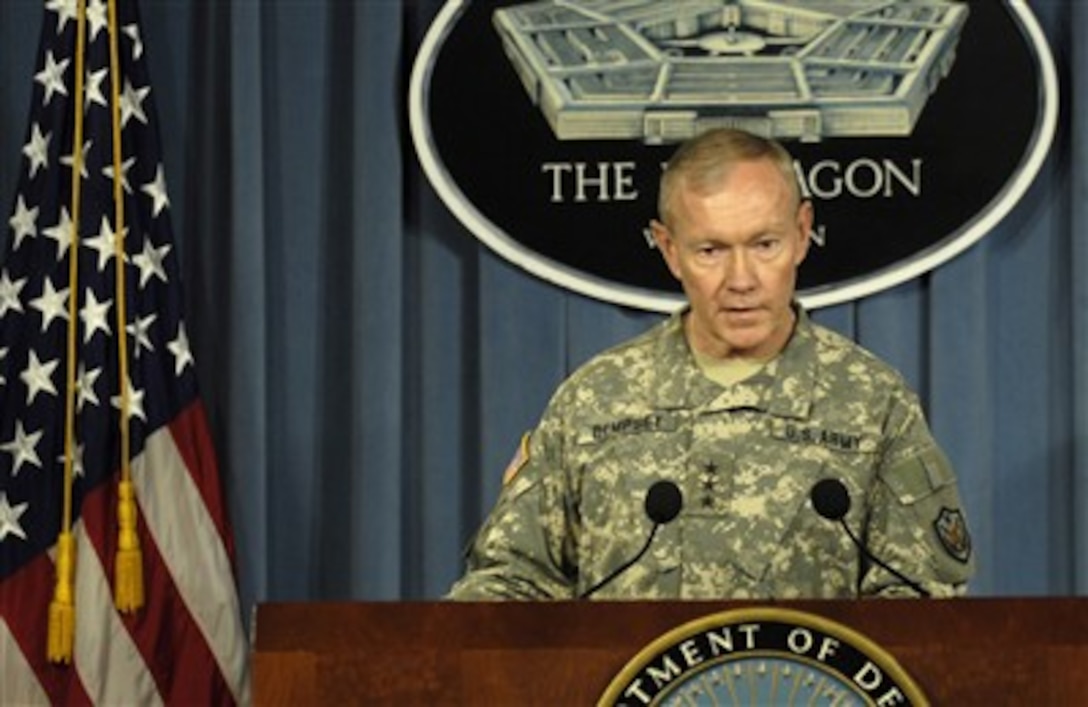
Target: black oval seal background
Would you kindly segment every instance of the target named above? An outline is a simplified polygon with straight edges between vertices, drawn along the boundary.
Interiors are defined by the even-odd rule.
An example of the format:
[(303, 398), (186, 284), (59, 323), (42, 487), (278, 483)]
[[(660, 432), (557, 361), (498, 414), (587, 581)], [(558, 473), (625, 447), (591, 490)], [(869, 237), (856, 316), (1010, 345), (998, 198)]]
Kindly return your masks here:
[[(487, 220), (525, 248), (576, 271), (626, 287), (671, 294), (681, 292), (656, 251), (647, 246), (642, 230), (656, 213), (657, 174), (676, 145), (647, 145), (635, 140), (559, 141), (525, 92), (502, 49), (500, 38), (492, 25), (493, 10), (524, 1), (468, 2), (440, 45), (430, 74), (427, 115), (435, 152), (454, 183)], [(1030, 45), (1007, 4), (993, 0), (969, 1), (970, 12), (960, 38), (955, 65), (931, 96), (910, 138), (830, 138), (818, 143), (787, 142), (787, 146), (807, 169), (820, 160), (833, 159), (844, 165), (858, 159), (892, 160), (903, 165), (917, 158), (924, 160), (922, 195), (864, 199), (849, 197), (815, 201), (817, 223), (825, 227), (827, 245), (813, 248), (799, 275), (800, 294), (833, 288), (897, 266), (941, 245), (983, 212), (1015, 176), (1030, 147), (1042, 107), (1039, 68)], [(637, 201), (550, 203), (550, 177), (542, 172), (544, 162), (636, 162), (634, 186), (641, 196)]]

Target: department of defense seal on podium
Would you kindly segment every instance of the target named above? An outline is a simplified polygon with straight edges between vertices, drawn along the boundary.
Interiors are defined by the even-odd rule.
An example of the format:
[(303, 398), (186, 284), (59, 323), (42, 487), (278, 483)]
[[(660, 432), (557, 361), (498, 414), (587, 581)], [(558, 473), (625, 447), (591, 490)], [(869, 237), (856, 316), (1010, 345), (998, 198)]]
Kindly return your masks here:
[(817, 705), (855, 706), (929, 705), (923, 692), (895, 658), (867, 637), (846, 626), (815, 614), (784, 608), (756, 607), (726, 611), (693, 620), (664, 634), (641, 650), (613, 679), (598, 702), (599, 707), (655, 706), (750, 705), (772, 706)]

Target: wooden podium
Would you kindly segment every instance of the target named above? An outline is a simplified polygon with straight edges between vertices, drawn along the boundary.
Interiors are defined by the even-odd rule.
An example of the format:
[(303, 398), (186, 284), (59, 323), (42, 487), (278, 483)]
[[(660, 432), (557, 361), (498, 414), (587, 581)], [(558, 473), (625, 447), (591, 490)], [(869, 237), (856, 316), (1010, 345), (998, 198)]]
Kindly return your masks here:
[(679, 625), (722, 611), (756, 606), (789, 608), (829, 619), (863, 635), (896, 659), (934, 705), (1088, 705), (1088, 598), (966, 598), (945, 600), (873, 600), (766, 602), (565, 602), (531, 603), (377, 602), (346, 603), (268, 603), (257, 606), (252, 662), (255, 705), (334, 705), (357, 704), (424, 705), (594, 705), (612, 679), (643, 648)]

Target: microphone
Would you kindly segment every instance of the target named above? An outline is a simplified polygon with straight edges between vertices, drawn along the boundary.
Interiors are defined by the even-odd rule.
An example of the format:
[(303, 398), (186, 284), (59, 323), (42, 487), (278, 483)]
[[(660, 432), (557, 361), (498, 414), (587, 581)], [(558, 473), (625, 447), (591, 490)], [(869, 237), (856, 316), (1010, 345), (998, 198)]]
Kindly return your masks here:
[(840, 480), (833, 478), (825, 478), (816, 483), (811, 490), (810, 495), (814, 508), (819, 515), (827, 520), (838, 521), (854, 544), (867, 559), (884, 569), (903, 582), (921, 596), (927, 598), (931, 596), (930, 592), (917, 582), (907, 577), (872, 554), (845, 522), (845, 517), (850, 508), (851, 503), (849, 493), (846, 487)]
[(679, 513), (683, 504), (681, 491), (674, 482), (667, 480), (659, 480), (650, 487), (645, 498), (644, 505), (646, 514), (653, 523), (651, 531), (641, 549), (632, 557), (579, 595), (578, 599), (586, 599), (613, 580), (643, 557), (648, 550), (659, 528), (675, 519)]

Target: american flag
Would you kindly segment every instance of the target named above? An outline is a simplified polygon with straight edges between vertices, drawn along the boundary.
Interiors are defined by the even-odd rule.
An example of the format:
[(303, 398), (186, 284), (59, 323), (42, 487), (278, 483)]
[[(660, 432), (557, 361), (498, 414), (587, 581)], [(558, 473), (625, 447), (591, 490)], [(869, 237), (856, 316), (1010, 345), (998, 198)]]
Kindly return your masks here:
[[(235, 584), (233, 542), (182, 311), (182, 292), (144, 46), (134, 0), (46, 0), (28, 125), (0, 279), (0, 704), (248, 704), (249, 696), (246, 643)], [(144, 600), (134, 611), (116, 610), (114, 573), (119, 543), (118, 492), (123, 467), (121, 411), (127, 409), (130, 478), (135, 491)], [(71, 650), (65, 661), (49, 651), (50, 607), (57, 582), (56, 547), (59, 533), (70, 530), (75, 546)], [(72, 405), (72, 443), (66, 447), (66, 407)], [(65, 512), (65, 467), (72, 478), (69, 512)], [(120, 238), (124, 251), (122, 279), (115, 248)], [(119, 70), (111, 70), (111, 43), (114, 39)], [(123, 214), (116, 211), (115, 189), (123, 194)], [(73, 181), (78, 182), (78, 204), (73, 203)], [(115, 156), (114, 129), (122, 136)], [(121, 365), (128, 371), (123, 396)]]

